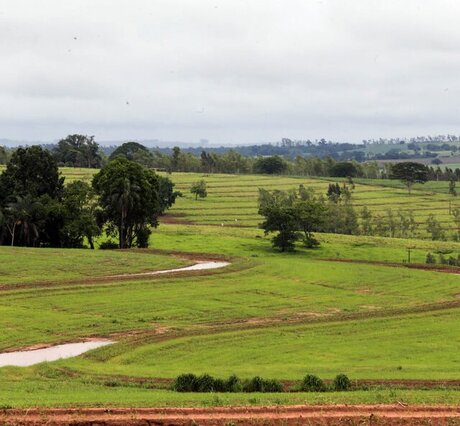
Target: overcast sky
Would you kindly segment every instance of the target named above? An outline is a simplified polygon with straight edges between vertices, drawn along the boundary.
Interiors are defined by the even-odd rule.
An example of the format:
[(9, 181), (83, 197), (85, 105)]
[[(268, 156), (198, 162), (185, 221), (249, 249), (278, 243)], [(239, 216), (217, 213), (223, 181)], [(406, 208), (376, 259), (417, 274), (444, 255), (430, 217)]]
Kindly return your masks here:
[(364, 138), (460, 133), (460, 1), (453, 0), (109, 0), (0, 0), (0, 137), (21, 140), (56, 140), (70, 133), (94, 134), (97, 140), (155, 139), (196, 142), (205, 137), (212, 143), (253, 143), (279, 140), (283, 137), (302, 139), (324, 138), (341, 141), (360, 141)]

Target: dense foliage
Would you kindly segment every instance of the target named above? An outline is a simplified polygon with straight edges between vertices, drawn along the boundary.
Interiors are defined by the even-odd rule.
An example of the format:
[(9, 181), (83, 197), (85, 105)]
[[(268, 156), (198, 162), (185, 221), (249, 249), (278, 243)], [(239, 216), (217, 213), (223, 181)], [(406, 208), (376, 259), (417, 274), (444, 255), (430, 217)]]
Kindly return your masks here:
[(77, 167), (98, 168), (102, 166), (102, 158), (99, 150), (99, 146), (95, 141), (93, 136), (89, 136), (77, 134), (72, 134), (59, 141), (56, 147), (52, 151), (55, 158), (59, 165)]
[(123, 158), (116, 159), (100, 171), (93, 179), (93, 187), (82, 181), (75, 181), (64, 187), (64, 178), (60, 176), (56, 160), (52, 153), (38, 146), (33, 146), (28, 148), (19, 148), (13, 154), (5, 170), (0, 176), (0, 244), (31, 246), (82, 247), (86, 241), (90, 247), (94, 249), (94, 238), (104, 231), (109, 235), (118, 236), (120, 248), (133, 246), (146, 247), (151, 230), (158, 225), (157, 218), (174, 203), (179, 192), (174, 191), (174, 185), (169, 179), (162, 177), (136, 163)]
[(402, 162), (394, 164), (391, 168), (391, 173), (390, 177), (394, 179), (398, 179), (404, 182), (410, 193), (413, 184), (418, 183), (422, 184), (428, 181), (429, 175), (428, 168), (424, 165), (419, 163), (413, 162)]
[(273, 246), (282, 251), (293, 251), (295, 242), (301, 239), (305, 247), (312, 248), (319, 246), (319, 242), (314, 238), (313, 232), (329, 232), (347, 234), (353, 234), (358, 232), (357, 216), (350, 202), (350, 191), (346, 185), (330, 184), (327, 196), (316, 196), (312, 189), (306, 189), (301, 184), (298, 190), (283, 191), (277, 190), (271, 192), (264, 189), (259, 189), (259, 213), (265, 220), (259, 225), (267, 233), (277, 233), (272, 239)]

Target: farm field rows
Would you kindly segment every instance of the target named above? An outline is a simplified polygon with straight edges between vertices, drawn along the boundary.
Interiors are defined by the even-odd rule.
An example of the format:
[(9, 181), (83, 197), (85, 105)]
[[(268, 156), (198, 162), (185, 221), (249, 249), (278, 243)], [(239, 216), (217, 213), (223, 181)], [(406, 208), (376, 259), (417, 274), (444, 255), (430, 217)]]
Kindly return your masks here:
[[(314, 178), (289, 176), (241, 175), (188, 173), (175, 173), (166, 176), (172, 179), (176, 186), (183, 194), (183, 198), (178, 198), (170, 212), (175, 221), (199, 224), (228, 225), (243, 227), (255, 227), (262, 221), (257, 212), (258, 188), (287, 190), (297, 188), (300, 184), (312, 188), (319, 194), (325, 194), (328, 186), (331, 182), (343, 182), (341, 178)], [(423, 185), (417, 183), (410, 194), (401, 182), (392, 180), (362, 179), (356, 178), (355, 187), (352, 193), (352, 202), (357, 212), (366, 207), (375, 214), (385, 215), (388, 209), (392, 209), (394, 214), (399, 210), (406, 212), (411, 211), (419, 227), (419, 235), (426, 238), (425, 223), (429, 214), (434, 214), (437, 220), (449, 231), (453, 231), (455, 227), (451, 213), (454, 208), (460, 208), (460, 200), (448, 194), (449, 183), (445, 181), (430, 181)], [(79, 179), (89, 182), (97, 170), (89, 169), (61, 168), (67, 182)], [(208, 198), (195, 200), (190, 191), (190, 185), (201, 178), (207, 182)]]
[[(278, 189), (286, 190), (297, 188), (300, 184), (312, 188), (319, 194), (325, 194), (328, 186), (331, 182), (341, 181), (340, 179), (322, 178), (282, 177), (246, 175), (212, 175), (206, 176), (195, 174), (186, 174), (174, 173), (171, 177), (176, 184), (177, 188), (183, 192), (184, 197), (177, 200), (176, 204), (171, 211), (171, 215), (180, 221), (202, 224), (226, 225), (239, 226), (256, 226), (262, 221), (257, 212), (258, 189), (262, 188), (271, 190)], [(388, 209), (392, 209), (395, 215), (399, 209), (405, 212), (412, 211), (415, 221), (420, 224), (418, 232), (421, 236), (426, 237), (425, 223), (429, 214), (434, 214), (438, 221), (448, 230), (453, 231), (455, 226), (450, 212), (455, 208), (460, 206), (460, 201), (447, 194), (448, 188), (448, 182), (428, 182), (425, 187), (419, 184), (410, 195), (400, 182), (385, 180), (376, 181), (356, 180), (355, 187), (352, 193), (352, 202), (357, 212), (366, 207), (375, 214), (385, 215)], [(208, 197), (204, 199), (195, 201), (189, 191), (191, 183), (199, 179), (204, 179), (207, 183)]]

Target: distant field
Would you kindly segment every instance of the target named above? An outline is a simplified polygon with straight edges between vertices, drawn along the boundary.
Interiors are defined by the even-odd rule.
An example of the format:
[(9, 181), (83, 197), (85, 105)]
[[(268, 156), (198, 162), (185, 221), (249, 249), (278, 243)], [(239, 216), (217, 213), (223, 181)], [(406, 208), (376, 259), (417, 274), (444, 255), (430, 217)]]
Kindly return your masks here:
[[(262, 221), (257, 212), (258, 188), (272, 189), (286, 189), (296, 188), (301, 184), (312, 188), (319, 194), (325, 194), (330, 183), (341, 179), (325, 178), (285, 177), (253, 175), (212, 175), (173, 173), (170, 178), (176, 183), (177, 188), (183, 192), (184, 197), (177, 200), (175, 206), (170, 210), (170, 214), (179, 220), (202, 224), (242, 226), (256, 226)], [(454, 224), (448, 210), (460, 206), (460, 199), (448, 195), (448, 182), (429, 182), (425, 185), (416, 185), (410, 195), (401, 182), (388, 180), (374, 180), (356, 179), (356, 183), (352, 198), (352, 202), (358, 212), (365, 206), (375, 213), (380, 214), (385, 214), (387, 209), (391, 208), (395, 214), (399, 209), (403, 211), (412, 211), (415, 219), (420, 225), (420, 232), (422, 236), (426, 235), (424, 225), (428, 215), (432, 213), (448, 229), (452, 229)], [(195, 200), (189, 192), (191, 183), (202, 178), (207, 182), (208, 192), (208, 198)]]
[[(312, 188), (319, 194), (325, 194), (329, 183), (344, 180), (331, 178), (315, 178), (283, 176), (245, 175), (186, 173), (174, 173), (169, 176), (183, 194), (183, 198), (179, 198), (168, 214), (179, 221), (197, 224), (229, 225), (243, 227), (257, 227), (261, 219), (257, 212), (258, 189), (263, 188), (271, 190), (296, 188), (301, 184)], [(460, 208), (460, 197), (451, 197), (448, 192), (448, 181), (430, 181), (423, 185), (415, 185), (410, 195), (400, 181), (372, 179), (355, 179), (355, 187), (352, 197), (353, 204), (358, 212), (366, 205), (373, 213), (384, 215), (390, 207), (395, 214), (399, 209), (403, 211), (412, 211), (415, 219), (420, 225), (419, 232), (421, 237), (426, 237), (425, 224), (428, 214), (434, 214), (447, 231), (455, 229), (450, 212), (456, 207)], [(90, 182), (97, 169), (61, 168), (67, 182), (79, 179)], [(190, 191), (191, 183), (203, 179), (207, 182), (208, 198), (195, 200)]]

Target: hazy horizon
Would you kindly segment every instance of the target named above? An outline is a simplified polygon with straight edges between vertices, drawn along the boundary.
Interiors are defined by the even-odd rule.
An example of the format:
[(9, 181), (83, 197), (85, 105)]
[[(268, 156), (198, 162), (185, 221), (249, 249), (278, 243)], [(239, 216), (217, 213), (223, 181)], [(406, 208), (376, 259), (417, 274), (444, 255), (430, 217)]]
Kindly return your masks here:
[(206, 138), (210, 145), (254, 144), (277, 141), (284, 137), (295, 139), (324, 139), (358, 143), (365, 139), (460, 133), (459, 113), (460, 29), (456, 21), (460, 13), (460, 3), (449, 0), (400, 1), (354, 0), (290, 0), (286, 1), (198, 0), (114, 0), (63, 2), (56, 0), (4, 0), (0, 6), (0, 51), (4, 65), (0, 70), (0, 139), (53, 142), (73, 133), (95, 135), (97, 141), (156, 140), (198, 144)]

